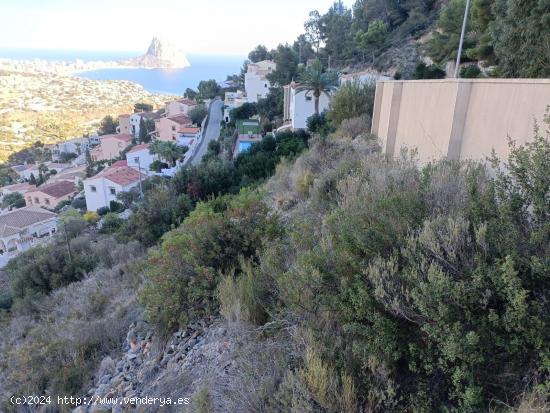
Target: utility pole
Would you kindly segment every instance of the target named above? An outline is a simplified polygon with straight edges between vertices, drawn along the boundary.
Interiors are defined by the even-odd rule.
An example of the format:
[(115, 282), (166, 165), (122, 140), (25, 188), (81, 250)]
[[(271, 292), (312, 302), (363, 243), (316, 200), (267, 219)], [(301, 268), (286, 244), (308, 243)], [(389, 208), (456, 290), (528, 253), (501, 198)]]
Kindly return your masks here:
[(462, 50), (463, 46), (463, 42), (465, 34), (467, 24), (468, 12), (469, 12), (470, 0), (467, 0), (464, 14), (462, 27), (458, 51), (455, 68), (455, 72), (454, 76), (455, 78), (459, 78), (459, 68)]
[(140, 162), (140, 158), (138, 155), (137, 160), (138, 166), (139, 182), (140, 194), (140, 198), (143, 198), (143, 191), (142, 182), (141, 171)]

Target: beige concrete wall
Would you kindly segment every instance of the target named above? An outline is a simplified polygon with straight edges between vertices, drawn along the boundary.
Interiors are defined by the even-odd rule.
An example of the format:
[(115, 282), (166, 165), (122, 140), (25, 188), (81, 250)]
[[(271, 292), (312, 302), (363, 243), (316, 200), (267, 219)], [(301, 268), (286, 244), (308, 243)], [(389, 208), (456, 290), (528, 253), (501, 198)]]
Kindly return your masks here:
[(443, 79), (439, 80), (398, 81), (383, 81), (377, 83), (373, 121), (373, 133), (381, 138), (384, 151), (390, 156), (397, 156), (401, 147), (417, 148), (419, 161), (423, 163), (446, 156), (452, 159), (484, 159), (491, 154), (493, 148), (502, 159), (509, 155), (507, 140), (508, 135), (522, 145), (533, 137), (533, 123), (536, 118), (541, 124), (547, 105), (550, 105), (550, 79)]

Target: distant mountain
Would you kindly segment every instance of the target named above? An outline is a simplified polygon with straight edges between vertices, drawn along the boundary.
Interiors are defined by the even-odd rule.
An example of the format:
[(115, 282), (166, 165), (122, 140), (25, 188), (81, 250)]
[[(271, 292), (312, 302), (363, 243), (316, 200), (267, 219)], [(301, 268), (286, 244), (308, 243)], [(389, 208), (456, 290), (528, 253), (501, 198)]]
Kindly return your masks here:
[(190, 64), (183, 52), (167, 41), (154, 37), (146, 53), (141, 56), (121, 61), (119, 63), (125, 66), (133, 66), (151, 68), (184, 68), (190, 66)]

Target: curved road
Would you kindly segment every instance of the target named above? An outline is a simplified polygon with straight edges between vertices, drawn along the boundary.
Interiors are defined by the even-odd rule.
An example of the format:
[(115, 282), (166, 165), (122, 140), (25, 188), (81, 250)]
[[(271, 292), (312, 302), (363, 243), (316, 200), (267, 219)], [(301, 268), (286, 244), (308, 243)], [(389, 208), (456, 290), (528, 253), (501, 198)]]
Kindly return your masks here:
[(217, 140), (220, 136), (221, 124), (223, 113), (222, 114), (223, 103), (218, 97), (210, 105), (207, 123), (206, 127), (203, 133), (203, 137), (200, 142), (194, 154), (190, 159), (190, 164), (197, 165), (206, 153), (208, 148), (208, 143), (213, 140)]

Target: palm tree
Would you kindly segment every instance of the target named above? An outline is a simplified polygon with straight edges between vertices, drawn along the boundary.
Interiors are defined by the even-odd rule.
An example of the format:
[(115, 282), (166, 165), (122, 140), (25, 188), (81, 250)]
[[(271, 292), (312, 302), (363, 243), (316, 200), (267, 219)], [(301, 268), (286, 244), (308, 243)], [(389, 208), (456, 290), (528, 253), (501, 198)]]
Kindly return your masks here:
[(171, 164), (171, 166), (175, 166), (176, 162), (181, 156), (187, 152), (188, 147), (181, 146), (174, 142), (168, 141), (164, 141), (156, 140), (152, 142), (149, 149), (152, 154), (157, 154), (158, 156)]
[(324, 71), (320, 61), (316, 59), (313, 64), (306, 69), (299, 78), (299, 84), (296, 89), (296, 92), (306, 91), (306, 97), (309, 92), (313, 94), (315, 106), (315, 114), (319, 115), (319, 98), (323, 93), (329, 96), (331, 92), (335, 90), (338, 86), (338, 73), (332, 70)]

